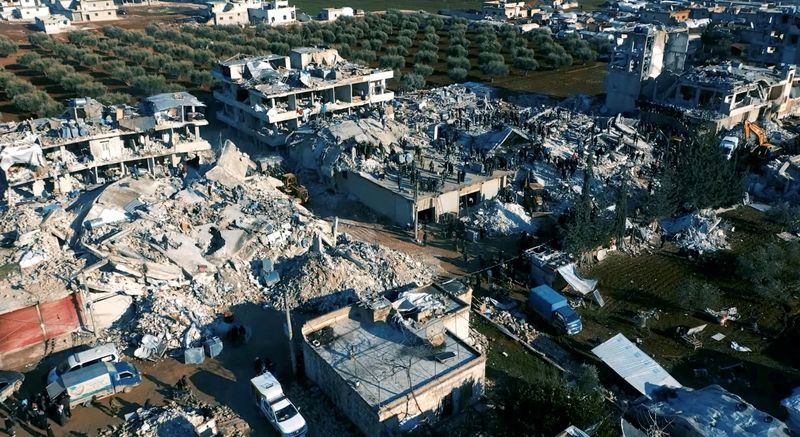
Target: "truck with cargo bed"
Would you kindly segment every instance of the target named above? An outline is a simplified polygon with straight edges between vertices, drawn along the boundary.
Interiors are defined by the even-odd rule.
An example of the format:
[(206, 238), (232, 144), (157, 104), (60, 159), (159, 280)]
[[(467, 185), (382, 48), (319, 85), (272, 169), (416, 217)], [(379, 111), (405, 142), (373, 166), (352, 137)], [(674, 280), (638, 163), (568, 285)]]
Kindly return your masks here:
[(51, 399), (55, 399), (65, 394), (69, 396), (70, 406), (88, 405), (91, 401), (114, 395), (121, 392), (128, 393), (142, 382), (140, 373), (132, 364), (125, 362), (99, 362), (59, 376), (57, 380), (47, 386), (47, 391)]
[(582, 323), (580, 317), (575, 310), (570, 307), (566, 298), (547, 285), (541, 285), (530, 290), (528, 304), (529, 308), (560, 332), (570, 335), (574, 335), (578, 333), (582, 330)]

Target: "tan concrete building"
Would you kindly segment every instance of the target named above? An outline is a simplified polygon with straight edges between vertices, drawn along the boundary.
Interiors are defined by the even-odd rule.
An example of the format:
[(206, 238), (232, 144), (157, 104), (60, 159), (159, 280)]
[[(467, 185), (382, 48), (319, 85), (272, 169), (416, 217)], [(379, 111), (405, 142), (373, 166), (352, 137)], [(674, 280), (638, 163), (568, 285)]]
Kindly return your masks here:
[(303, 327), (303, 355), (306, 374), (363, 434), (369, 436), (391, 435), (410, 428), (424, 419), (428, 423), (459, 412), (482, 394), (485, 376), (485, 356), (468, 344), (469, 304), (472, 290), (457, 281), (397, 294), (392, 302), (382, 296), (372, 302), (344, 308), (309, 321)]
[(113, 0), (56, 0), (51, 3), (52, 12), (66, 16), (73, 23), (110, 21), (118, 19), (117, 12), (118, 8)]

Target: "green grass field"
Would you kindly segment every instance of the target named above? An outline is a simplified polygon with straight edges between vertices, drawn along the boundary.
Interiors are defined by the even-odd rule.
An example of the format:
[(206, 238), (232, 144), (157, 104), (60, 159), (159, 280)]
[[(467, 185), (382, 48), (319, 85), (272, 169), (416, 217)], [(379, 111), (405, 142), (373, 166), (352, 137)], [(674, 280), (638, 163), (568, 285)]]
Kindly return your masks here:
[(362, 9), (366, 11), (382, 11), (390, 9), (415, 10), (422, 10), (432, 12), (436, 12), (442, 9), (479, 9), (481, 2), (478, 0), (406, 0), (396, 3), (377, 0), (369, 0), (354, 2), (347, 0), (298, 0), (293, 3), (297, 8), (310, 15), (315, 16), (322, 8), (331, 7), (342, 7), (347, 6), (357, 9)]

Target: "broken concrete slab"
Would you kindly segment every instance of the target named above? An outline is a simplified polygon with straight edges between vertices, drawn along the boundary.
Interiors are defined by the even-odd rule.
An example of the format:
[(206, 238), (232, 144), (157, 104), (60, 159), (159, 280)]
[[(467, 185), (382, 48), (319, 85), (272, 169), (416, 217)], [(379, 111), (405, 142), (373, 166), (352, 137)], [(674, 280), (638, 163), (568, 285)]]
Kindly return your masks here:
[(232, 141), (226, 140), (221, 153), (218, 158), (215, 164), (205, 175), (206, 179), (216, 182), (228, 188), (232, 188), (243, 183), (249, 169), (256, 169), (256, 165), (247, 155), (240, 152)]

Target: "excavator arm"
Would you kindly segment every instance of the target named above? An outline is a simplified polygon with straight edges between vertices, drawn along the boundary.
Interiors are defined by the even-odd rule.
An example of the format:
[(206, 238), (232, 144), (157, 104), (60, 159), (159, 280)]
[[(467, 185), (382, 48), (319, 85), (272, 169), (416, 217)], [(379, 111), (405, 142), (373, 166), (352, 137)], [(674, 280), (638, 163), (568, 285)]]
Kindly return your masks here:
[(781, 148), (767, 142), (767, 138), (766, 131), (756, 123), (745, 120), (743, 128), (745, 142), (749, 142), (751, 134), (755, 135), (757, 139), (757, 143), (751, 148), (750, 152), (760, 155), (764, 155), (777, 152)]

